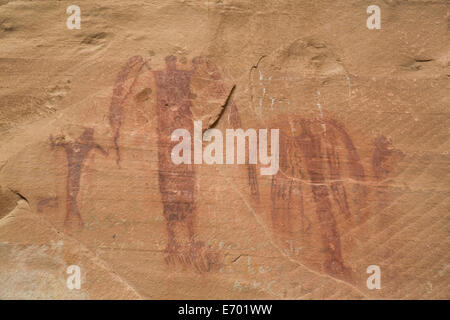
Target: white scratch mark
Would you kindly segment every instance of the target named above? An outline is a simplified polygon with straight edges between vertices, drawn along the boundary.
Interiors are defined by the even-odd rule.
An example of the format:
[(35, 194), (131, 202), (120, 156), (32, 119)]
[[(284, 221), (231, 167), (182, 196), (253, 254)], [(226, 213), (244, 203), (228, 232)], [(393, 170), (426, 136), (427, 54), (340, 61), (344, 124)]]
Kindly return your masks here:
[[(318, 99), (317, 106), (319, 110), (320, 114), (320, 118), (323, 119), (323, 114), (322, 107), (320, 103), (320, 90), (317, 91), (318, 97)], [(326, 125), (323, 121), (322, 124), (322, 125), (324, 132), (325, 134), (326, 132)]]

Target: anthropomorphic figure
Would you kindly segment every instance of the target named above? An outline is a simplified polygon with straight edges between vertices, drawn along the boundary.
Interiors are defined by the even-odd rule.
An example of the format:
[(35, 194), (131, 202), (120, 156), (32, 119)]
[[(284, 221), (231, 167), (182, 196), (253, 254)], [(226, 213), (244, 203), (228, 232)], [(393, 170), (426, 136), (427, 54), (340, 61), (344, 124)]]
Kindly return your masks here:
[(66, 210), (65, 225), (67, 226), (71, 224), (75, 216), (78, 220), (79, 226), (83, 226), (83, 220), (77, 204), (77, 200), (80, 189), (80, 179), (84, 164), (87, 157), (91, 150), (96, 149), (100, 151), (103, 155), (107, 155), (107, 152), (99, 145), (94, 142), (94, 129), (90, 128), (85, 128), (84, 131), (79, 138), (72, 142), (70, 141), (66, 141), (63, 136), (56, 137), (56, 139), (50, 136), (50, 145), (53, 150), (56, 147), (61, 147), (66, 151), (68, 169), (66, 191), (67, 195), (66, 202)]
[(193, 164), (175, 165), (171, 159), (171, 151), (177, 142), (171, 141), (171, 135), (174, 130), (180, 128), (193, 132), (193, 118), (191, 109), (190, 90), (190, 78), (193, 71), (177, 70), (175, 56), (168, 56), (166, 60), (166, 70), (154, 71), (157, 88), (157, 109), (159, 184), (163, 205), (163, 214), (167, 222), (168, 242), (168, 252), (176, 252), (178, 245), (175, 234), (176, 224), (183, 224), (187, 230), (188, 240), (193, 246), (195, 240), (194, 236), (194, 217), (195, 205), (194, 201), (195, 173)]
[[(277, 233), (287, 232), (292, 225), (291, 219), (295, 220), (294, 216), (299, 214), (301, 223), (301, 233), (308, 234), (313, 220), (317, 223), (320, 236), (320, 241), (325, 260), (323, 264), (324, 272), (345, 279), (350, 278), (350, 269), (346, 265), (343, 258), (341, 238), (338, 221), (351, 220), (354, 215), (358, 213), (358, 208), (354, 208), (353, 214), (350, 209), (351, 198), (358, 197), (359, 201), (364, 201), (368, 191), (364, 185), (365, 175), (363, 167), (356, 148), (342, 125), (331, 119), (299, 119), (291, 120), (288, 126), (281, 126), (280, 157), (280, 170), (272, 179), (271, 195), (272, 201), (272, 223)], [(312, 192), (310, 198), (315, 205), (315, 217), (305, 214), (304, 198), (308, 192)], [(345, 178), (351, 178), (354, 182), (350, 195), (344, 182)], [(290, 128), (294, 128), (295, 135), (291, 132)], [(296, 197), (296, 207), (292, 206)]]
[[(193, 266), (200, 272), (208, 271), (217, 266), (217, 256), (203, 243), (196, 238), (195, 225), (196, 212), (195, 203), (195, 194), (196, 176), (193, 164), (173, 164), (171, 157), (172, 148), (179, 142), (171, 140), (172, 132), (177, 129), (185, 129), (193, 135), (193, 99), (201, 107), (208, 109), (202, 103), (207, 104), (208, 99), (226, 102), (227, 94), (216, 67), (204, 57), (197, 57), (192, 60), (192, 67), (179, 68), (176, 56), (167, 56), (165, 60), (165, 68), (161, 70), (152, 70), (147, 62), (140, 57), (133, 57), (125, 64), (116, 81), (110, 108), (110, 121), (113, 132), (118, 164), (120, 168), (120, 147), (118, 143), (118, 139), (124, 118), (131, 113), (142, 112), (136, 106), (145, 94), (152, 94), (153, 104), (151, 108), (157, 109), (146, 109), (146, 117), (150, 119), (156, 117), (157, 148), (158, 160), (158, 175), (159, 189), (163, 206), (163, 214), (166, 220), (167, 234), (166, 262), (170, 264), (176, 263)], [(197, 97), (193, 90), (192, 77), (202, 84)], [(231, 119), (233, 123), (239, 120), (235, 106), (231, 101), (233, 109)], [(218, 108), (222, 107), (217, 103)]]

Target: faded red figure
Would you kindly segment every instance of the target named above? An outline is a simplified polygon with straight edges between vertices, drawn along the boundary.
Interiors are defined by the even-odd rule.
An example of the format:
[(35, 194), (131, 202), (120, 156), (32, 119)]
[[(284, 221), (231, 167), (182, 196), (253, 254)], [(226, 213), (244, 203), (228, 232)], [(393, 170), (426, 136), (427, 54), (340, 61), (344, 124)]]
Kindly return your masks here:
[(72, 142), (70, 141), (66, 141), (64, 136), (59, 136), (55, 139), (50, 135), (50, 143), (52, 150), (56, 147), (61, 147), (66, 151), (68, 169), (66, 191), (67, 195), (66, 202), (66, 210), (65, 225), (70, 226), (75, 216), (78, 220), (78, 224), (81, 228), (83, 225), (83, 220), (78, 207), (77, 199), (80, 188), (80, 178), (86, 158), (91, 150), (96, 149), (100, 151), (103, 155), (107, 155), (107, 152), (99, 145), (94, 142), (94, 129), (90, 128), (85, 128), (84, 131), (79, 138)]
[(372, 161), (373, 173), (376, 180), (381, 182), (389, 177), (397, 163), (397, 162), (401, 160), (404, 156), (403, 152), (393, 147), (392, 140), (385, 137), (381, 135), (376, 138), (373, 143), (375, 147), (372, 156)]
[(194, 200), (195, 174), (193, 164), (175, 165), (171, 159), (171, 151), (177, 142), (170, 141), (173, 130), (181, 127), (193, 133), (193, 124), (190, 97), (190, 78), (193, 71), (177, 70), (175, 56), (168, 56), (166, 60), (166, 71), (154, 71), (158, 90), (157, 94), (158, 144), (159, 184), (163, 205), (163, 213), (167, 222), (168, 242), (168, 252), (174, 252), (178, 250), (175, 235), (175, 224), (182, 223), (186, 227), (189, 241), (194, 245)]
[[(196, 178), (194, 166), (190, 164), (177, 165), (172, 162), (171, 157), (172, 148), (179, 142), (170, 140), (172, 133), (175, 129), (184, 128), (193, 134), (193, 100), (197, 98), (193, 90), (192, 78), (195, 77), (198, 82), (204, 81), (205, 91), (201, 87), (199, 95), (206, 94), (206, 99), (226, 101), (226, 93), (217, 68), (205, 58), (199, 57), (192, 59), (192, 69), (178, 69), (177, 64), (177, 59), (174, 55), (166, 57), (164, 70), (151, 70), (149, 64), (138, 56), (130, 59), (121, 71), (116, 81), (110, 108), (110, 123), (112, 128), (117, 157), (117, 165), (121, 167), (121, 152), (118, 140), (124, 117), (130, 112), (139, 112), (136, 107), (132, 110), (126, 110), (125, 106), (129, 101), (133, 101), (130, 108), (142, 101), (147, 99), (147, 95), (153, 95), (155, 104), (146, 111), (145, 117), (151, 119), (156, 116), (157, 129), (158, 167), (159, 189), (163, 206), (163, 214), (166, 221), (168, 240), (166, 251), (166, 263), (171, 264), (180, 264), (186, 266), (192, 266), (200, 272), (205, 272), (218, 267), (218, 256), (202, 242), (196, 239), (195, 224), (196, 213), (195, 202), (195, 188)], [(232, 114), (231, 121), (238, 122), (238, 115)], [(233, 103), (232, 109), (236, 111)]]
[[(361, 159), (356, 146), (344, 125), (329, 117), (322, 115), (316, 118), (306, 119), (300, 117), (271, 124), (275, 128), (280, 128), (280, 167), (278, 173), (272, 177), (270, 192), (271, 202), (271, 224), (274, 233), (284, 245), (287, 239), (297, 239), (304, 250), (299, 258), (314, 269), (349, 282), (354, 282), (359, 270), (352, 270), (353, 263), (345, 259), (348, 249), (354, 245), (353, 235), (355, 230), (362, 231), (370, 216), (368, 208), (370, 204), (368, 200), (370, 171), (374, 171), (374, 183), (386, 179), (392, 172), (396, 163), (402, 157), (402, 152), (392, 147), (392, 141), (380, 136), (375, 141), (375, 148), (372, 154), (372, 168), (364, 168), (363, 163), (370, 163)], [(253, 198), (256, 204), (265, 199), (254, 194)]]
[[(320, 251), (325, 260), (322, 267), (324, 272), (337, 277), (345, 279), (351, 279), (351, 271), (344, 261), (339, 221), (351, 220), (358, 215), (359, 208), (355, 206), (353, 212), (350, 208), (351, 198), (357, 198), (359, 203), (363, 203), (367, 195), (367, 189), (364, 184), (365, 174), (359, 155), (350, 137), (342, 125), (332, 119), (321, 118), (315, 119), (304, 119), (300, 118), (280, 125), (280, 170), (272, 179), (271, 191), (272, 209), (271, 215), (273, 230), (280, 235), (289, 234), (293, 226), (293, 222), (299, 220), (301, 225), (300, 233), (312, 242), (315, 236), (311, 234), (311, 230), (314, 226), (318, 232)], [(315, 203), (315, 216), (306, 213), (305, 198), (310, 191), (309, 201)], [(345, 178), (351, 178), (354, 182), (349, 192), (344, 182)]]

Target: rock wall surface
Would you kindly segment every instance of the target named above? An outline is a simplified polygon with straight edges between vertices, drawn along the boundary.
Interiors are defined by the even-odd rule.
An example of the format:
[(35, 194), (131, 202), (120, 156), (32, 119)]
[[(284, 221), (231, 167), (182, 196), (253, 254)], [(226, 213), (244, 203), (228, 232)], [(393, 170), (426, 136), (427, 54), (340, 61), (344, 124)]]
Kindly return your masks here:
[[(434, 0), (335, 0), (249, 0), (61, 1), (0, 1), (0, 299), (449, 299), (449, 211), (450, 207), (449, 146), (450, 8), (448, 1)], [(176, 128), (190, 131), (192, 145), (211, 151), (212, 143), (194, 136), (195, 121), (202, 121), (201, 133), (222, 133), (225, 146), (227, 129), (279, 130), (279, 169), (272, 175), (262, 175), (261, 154), (254, 165), (247, 156), (244, 164), (208, 164), (196, 147), (185, 149), (181, 155), (199, 159), (203, 163), (175, 164), (171, 157), (178, 142), (170, 138)], [(72, 15), (65, 10), (74, 4), (80, 7), (81, 28), (69, 29), (66, 22)], [(368, 267), (376, 265), (381, 273), (381, 289), (368, 288)], [(369, 5), (380, 7), (381, 29), (368, 29)], [(70, 289), (68, 266), (80, 267), (80, 288)], [(210, 153), (218, 159), (227, 157), (225, 148)]]

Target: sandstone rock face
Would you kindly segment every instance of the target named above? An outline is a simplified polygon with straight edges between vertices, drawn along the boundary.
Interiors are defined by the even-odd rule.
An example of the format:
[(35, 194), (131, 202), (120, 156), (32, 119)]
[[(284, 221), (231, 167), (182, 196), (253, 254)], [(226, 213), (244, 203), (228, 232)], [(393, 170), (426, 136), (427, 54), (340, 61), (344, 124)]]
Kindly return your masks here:
[[(68, 1), (0, 1), (0, 281), (0, 299), (449, 299), (449, 139), (448, 124), (450, 60), (448, 1), (374, 1), (381, 11), (381, 29), (369, 29), (366, 24), (368, 3), (359, 1), (299, 0), (265, 1), (230, 0), (111, 1), (78, 2), (81, 18), (80, 30), (66, 27)], [(226, 162), (227, 129), (255, 130), (261, 151), (261, 129), (268, 129), (269, 154), (275, 150), (270, 130), (279, 129), (277, 168), (273, 174), (265, 174), (261, 153), (253, 164), (248, 153), (243, 164)], [(190, 132), (190, 145), (179, 154), (173, 150), (182, 141), (171, 137), (176, 128)], [(208, 164), (205, 154), (221, 135), (223, 148), (210, 153), (218, 160), (221, 150), (223, 163)], [(373, 265), (381, 272), (381, 288), (370, 287)], [(173, 153), (193, 159), (191, 163), (174, 164)], [(201, 120), (200, 139), (194, 133)], [(204, 138), (213, 131), (216, 135), (209, 142)]]

